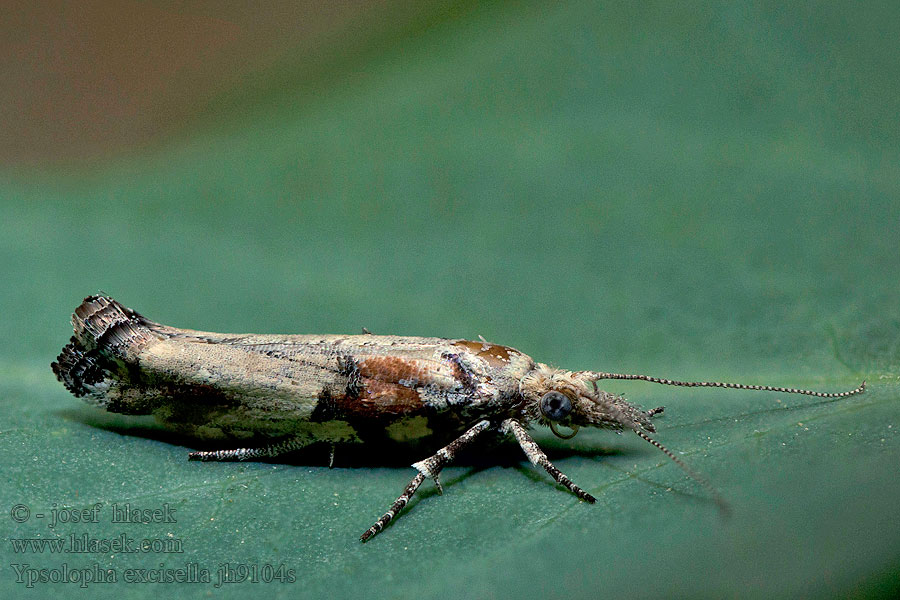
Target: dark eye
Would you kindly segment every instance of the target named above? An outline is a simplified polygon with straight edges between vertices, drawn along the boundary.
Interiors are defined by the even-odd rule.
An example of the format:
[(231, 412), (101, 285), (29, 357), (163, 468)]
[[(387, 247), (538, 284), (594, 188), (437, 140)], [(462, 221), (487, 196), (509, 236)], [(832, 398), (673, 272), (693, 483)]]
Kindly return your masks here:
[(566, 417), (572, 411), (572, 403), (569, 397), (558, 391), (550, 391), (541, 398), (540, 405), (541, 412), (549, 419), (553, 421), (558, 421)]

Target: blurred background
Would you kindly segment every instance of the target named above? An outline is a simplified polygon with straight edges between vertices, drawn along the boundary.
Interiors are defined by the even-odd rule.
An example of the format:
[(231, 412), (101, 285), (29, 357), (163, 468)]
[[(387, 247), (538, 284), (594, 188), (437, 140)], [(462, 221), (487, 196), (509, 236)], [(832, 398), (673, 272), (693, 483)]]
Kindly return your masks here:
[[(633, 596), (888, 597), (898, 590), (900, 531), (895, 522), (900, 419), (900, 61), (896, 52), (900, 15), (893, 3), (657, 2), (193, 2), (5, 2), (0, 21), (0, 340), (0, 442), (8, 481), (2, 504), (178, 503), (189, 560), (284, 563), (303, 571), (303, 584), (229, 588), (226, 594), (355, 594), (363, 585), (392, 597), (591, 597), (608, 592)], [(450, 469), (444, 497), (425, 494), (396, 525), (364, 547), (355, 540), (409, 479), (409, 469), (328, 469), (277, 464), (196, 465), (183, 460), (188, 449), (147, 437), (82, 405), (55, 381), (48, 365), (71, 334), (68, 316), (83, 296), (102, 290), (156, 321), (196, 329), (285, 333), (359, 332), (477, 338), (478, 334), (560, 367), (841, 390), (867, 379), (871, 389), (859, 399), (824, 403), (769, 394), (673, 390), (635, 383), (606, 386), (645, 406), (667, 405), (657, 437), (705, 474), (735, 506), (735, 518), (723, 521), (702, 491), (646, 443), (590, 431), (565, 445), (542, 436), (563, 471), (602, 500), (585, 506), (527, 467)], [(111, 568), (184, 563), (185, 556), (78, 557)], [(144, 596), (158, 588), (122, 584), (91, 589), (94, 595)], [(12, 571), (4, 568), (0, 589), (21, 593)], [(89, 529), (92, 536), (118, 533), (108, 522)], [(38, 535), (36, 525), (25, 522), (10, 535)], [(207, 595), (208, 585), (180, 586), (185, 594)], [(30, 562), (52, 567), (59, 559), (29, 555)]]

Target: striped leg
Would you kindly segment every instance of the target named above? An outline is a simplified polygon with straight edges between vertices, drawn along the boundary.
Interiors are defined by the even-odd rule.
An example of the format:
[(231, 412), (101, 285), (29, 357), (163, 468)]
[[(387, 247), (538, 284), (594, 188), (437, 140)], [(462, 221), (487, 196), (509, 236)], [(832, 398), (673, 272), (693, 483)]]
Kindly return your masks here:
[(304, 439), (294, 438), (287, 439), (267, 446), (252, 448), (241, 448), (212, 451), (200, 451), (190, 452), (188, 456), (189, 460), (204, 461), (241, 461), (262, 458), (272, 458), (299, 449), (308, 445), (308, 441)]
[(418, 488), (424, 481), (426, 477), (433, 479), (439, 492), (443, 492), (438, 478), (441, 470), (455, 458), (458, 452), (490, 427), (490, 423), (486, 420), (482, 420), (448, 445), (438, 450), (435, 454), (428, 458), (411, 465), (420, 472), (412, 479), (403, 492), (391, 506), (388, 511), (359, 537), (363, 543), (378, 533), (404, 508)]
[(513, 419), (506, 419), (501, 424), (500, 433), (512, 433), (532, 464), (544, 468), (554, 479), (558, 483), (573, 493), (581, 499), (594, 504), (596, 499), (573, 483), (570, 479), (552, 464), (544, 453), (519, 422)]
[(413, 478), (404, 491), (391, 506), (385, 514), (360, 536), (360, 541), (365, 542), (383, 529), (406, 505), (419, 486), (424, 482), (425, 476), (421, 471)]

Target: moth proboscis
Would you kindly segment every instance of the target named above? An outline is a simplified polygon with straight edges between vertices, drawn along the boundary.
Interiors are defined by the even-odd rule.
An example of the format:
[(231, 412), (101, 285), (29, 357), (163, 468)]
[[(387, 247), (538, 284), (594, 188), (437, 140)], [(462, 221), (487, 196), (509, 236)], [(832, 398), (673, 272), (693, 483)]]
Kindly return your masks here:
[(89, 296), (73, 313), (74, 335), (51, 366), (58, 379), (76, 396), (116, 414), (153, 414), (165, 427), (196, 439), (221, 441), (228, 449), (190, 452), (190, 460), (241, 460), (276, 457), (314, 443), (387, 445), (398, 444), (416, 449), (426, 457), (412, 465), (418, 472), (384, 515), (360, 536), (363, 542), (380, 532), (404, 507), (427, 477), (441, 490), (439, 474), (463, 449), (489, 433), (512, 436), (530, 461), (579, 498), (590, 503), (596, 500), (555, 467), (528, 432), (529, 425), (545, 425), (561, 439), (572, 438), (581, 426), (631, 431), (663, 452), (709, 491), (721, 508), (727, 506), (712, 486), (650, 435), (656, 431), (651, 419), (664, 408), (645, 410), (599, 388), (596, 382), (606, 379), (638, 380), (673, 386), (730, 388), (802, 394), (824, 398), (843, 398), (864, 392), (865, 382), (849, 392), (829, 393), (782, 387), (715, 382), (686, 382), (641, 375), (555, 369), (512, 348), (479, 340), (374, 335), (365, 330), (361, 335), (284, 335), (224, 334), (175, 328), (156, 323), (106, 296)]

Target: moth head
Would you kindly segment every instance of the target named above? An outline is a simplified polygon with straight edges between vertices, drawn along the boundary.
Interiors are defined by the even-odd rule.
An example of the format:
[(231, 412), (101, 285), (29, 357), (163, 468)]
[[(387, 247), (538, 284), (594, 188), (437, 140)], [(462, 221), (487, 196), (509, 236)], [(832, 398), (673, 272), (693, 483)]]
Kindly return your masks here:
[[(574, 372), (550, 368), (540, 363), (520, 380), (519, 391), (524, 401), (524, 417), (548, 425), (557, 437), (572, 438), (582, 426), (608, 428), (620, 431), (627, 428), (665, 454), (691, 477), (708, 489), (725, 513), (729, 510), (727, 504), (705, 478), (694, 472), (676, 455), (646, 433), (656, 431), (649, 418), (663, 411), (662, 407), (644, 411), (619, 396), (599, 390), (597, 381), (607, 379), (646, 381), (664, 385), (686, 387), (711, 387), (801, 394), (823, 398), (843, 398), (863, 393), (867, 384), (864, 380), (856, 389), (840, 392), (823, 392), (774, 386), (707, 381), (678, 381), (646, 375), (584, 371)], [(558, 428), (561, 424), (572, 429), (571, 434), (561, 434)]]
[[(551, 368), (545, 365), (539, 366), (523, 378), (520, 385), (520, 391), (525, 400), (525, 411), (529, 419), (550, 427), (554, 434), (564, 439), (572, 438), (580, 427), (597, 427), (617, 430), (628, 429), (641, 429), (652, 432), (656, 431), (649, 419), (654, 412), (646, 412), (628, 403), (624, 398), (599, 390), (593, 382), (581, 372), (574, 372)], [(563, 433), (562, 428), (570, 429), (571, 433)]]

